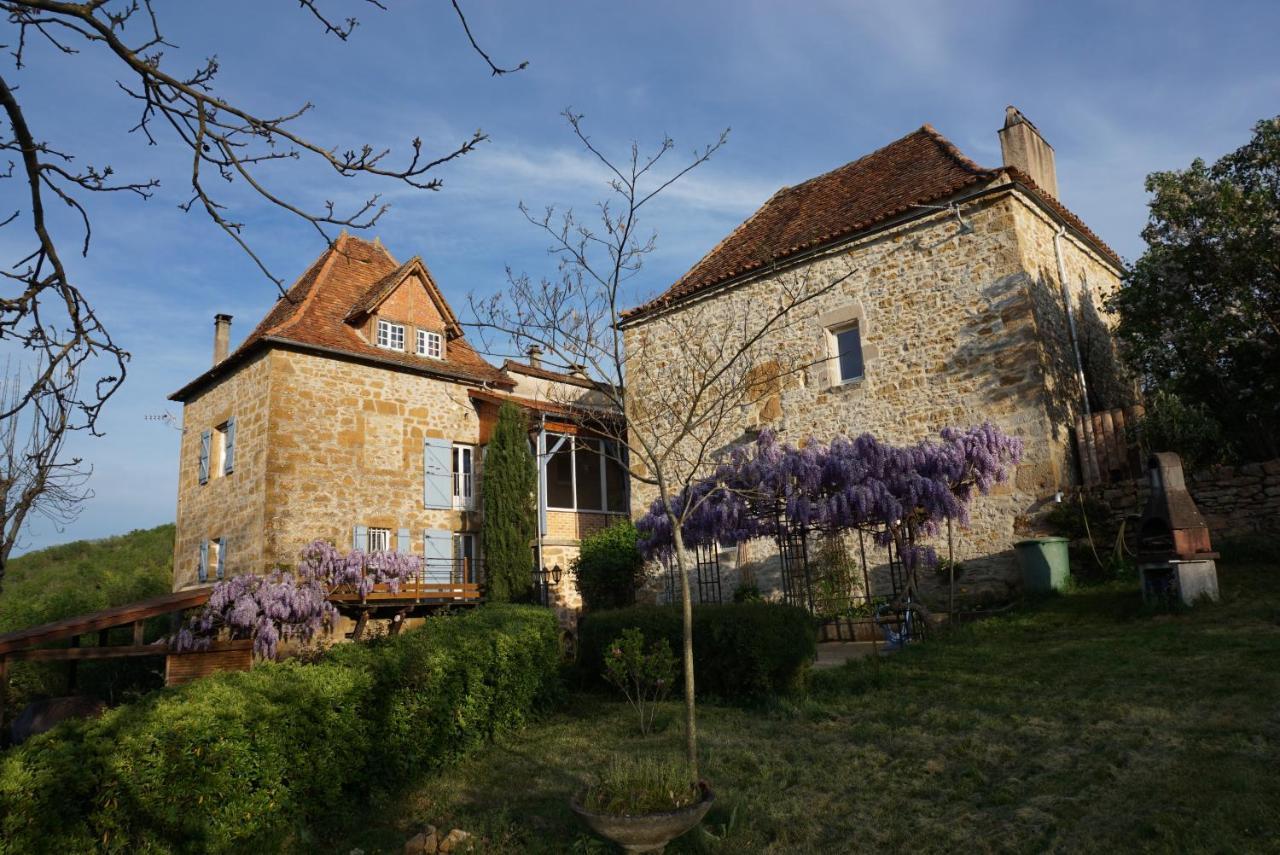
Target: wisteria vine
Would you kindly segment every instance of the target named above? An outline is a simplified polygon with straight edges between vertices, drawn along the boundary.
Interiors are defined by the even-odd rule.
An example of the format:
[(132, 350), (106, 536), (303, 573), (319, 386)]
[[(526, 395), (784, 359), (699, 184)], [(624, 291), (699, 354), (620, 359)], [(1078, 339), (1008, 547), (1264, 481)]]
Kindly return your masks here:
[(649, 557), (669, 555), (673, 548), (672, 518), (681, 521), (681, 536), (686, 546), (743, 542), (758, 538), (776, 538), (786, 529), (835, 531), (861, 529), (871, 532), (882, 546), (893, 542), (911, 572), (920, 564), (936, 564), (937, 557), (931, 547), (916, 545), (919, 538), (937, 534), (947, 518), (966, 526), (973, 495), (988, 493), (994, 484), (1005, 481), (1023, 453), (1022, 441), (987, 423), (967, 430), (947, 428), (940, 432), (940, 440), (926, 440), (911, 446), (894, 446), (866, 433), (855, 438), (838, 437), (825, 446), (812, 440), (799, 447), (779, 442), (773, 431), (763, 431), (753, 445), (740, 447), (708, 477), (694, 483), (671, 501), (670, 515), (659, 498), (637, 524), (642, 552)]
[(405, 553), (352, 551), (343, 555), (329, 542), (316, 540), (303, 549), (296, 570), (279, 569), (265, 575), (241, 574), (216, 583), (205, 606), (180, 629), (173, 641), (176, 652), (206, 650), (224, 630), (231, 639), (253, 638), (255, 653), (264, 658), (276, 658), (282, 640), (309, 641), (322, 631), (332, 631), (339, 614), (328, 598), (338, 588), (348, 588), (364, 596), (383, 583), (392, 593), (398, 592), (402, 584), (422, 571), (422, 558)]

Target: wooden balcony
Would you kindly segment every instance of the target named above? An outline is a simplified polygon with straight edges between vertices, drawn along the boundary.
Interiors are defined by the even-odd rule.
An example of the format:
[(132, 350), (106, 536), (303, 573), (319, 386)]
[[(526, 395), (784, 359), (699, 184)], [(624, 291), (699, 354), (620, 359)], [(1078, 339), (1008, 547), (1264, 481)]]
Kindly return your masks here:
[(479, 569), (478, 563), (471, 559), (440, 559), (428, 561), (422, 571), (399, 585), (394, 592), (388, 584), (377, 584), (363, 596), (353, 587), (335, 589), (329, 598), (340, 610), (348, 610), (353, 607), (374, 608), (392, 608), (429, 611), (439, 607), (476, 605), (482, 603), (481, 586), (477, 581)]

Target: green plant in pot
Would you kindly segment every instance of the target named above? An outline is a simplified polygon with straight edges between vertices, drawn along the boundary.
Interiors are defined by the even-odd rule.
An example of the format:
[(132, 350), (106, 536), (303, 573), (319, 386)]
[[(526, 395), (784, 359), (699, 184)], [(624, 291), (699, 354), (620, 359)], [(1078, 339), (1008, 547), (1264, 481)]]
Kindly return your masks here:
[[(608, 769), (571, 801), (571, 808), (593, 832), (619, 845), (627, 852), (661, 852), (669, 841), (698, 825), (715, 799), (706, 782), (698, 782), (687, 764), (671, 760), (663, 761), (650, 758), (618, 758)], [(640, 629), (629, 628), (603, 648), (604, 679), (621, 691), (638, 714), (641, 735), (652, 732), (658, 705), (668, 696), (675, 677), (676, 660), (665, 638), (646, 646)]]
[(571, 801), (571, 808), (593, 832), (615, 843), (628, 853), (662, 853), (668, 842), (696, 827), (702, 820), (714, 802), (714, 794), (705, 782), (693, 782), (690, 769), (680, 761), (622, 757), (614, 760), (602, 774)]

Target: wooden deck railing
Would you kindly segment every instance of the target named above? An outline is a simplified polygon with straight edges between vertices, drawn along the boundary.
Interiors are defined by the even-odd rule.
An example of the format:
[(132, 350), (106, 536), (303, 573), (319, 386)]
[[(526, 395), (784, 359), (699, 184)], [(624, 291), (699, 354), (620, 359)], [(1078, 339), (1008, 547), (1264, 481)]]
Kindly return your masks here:
[(354, 587), (338, 588), (329, 597), (330, 601), (338, 605), (357, 603), (374, 603), (382, 605), (395, 605), (479, 604), (482, 599), (480, 586), (477, 580), (478, 564), (470, 559), (429, 559), (421, 571), (399, 585), (394, 592), (387, 583), (375, 584), (373, 589), (363, 596)]

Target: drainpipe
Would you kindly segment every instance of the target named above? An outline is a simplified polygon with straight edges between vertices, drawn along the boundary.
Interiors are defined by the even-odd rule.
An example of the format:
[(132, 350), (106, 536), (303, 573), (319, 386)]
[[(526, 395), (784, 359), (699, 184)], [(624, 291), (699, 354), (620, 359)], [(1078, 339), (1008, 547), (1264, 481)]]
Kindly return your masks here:
[(1091, 411), (1088, 396), (1086, 380), (1079, 343), (1077, 328), (1068, 287), (1064, 259), (1061, 246), (1061, 240), (1066, 232), (1065, 226), (1060, 226), (1053, 238), (1053, 243), (1064, 308), (1067, 320), (1070, 339), (1074, 355), (1081, 398), (1083, 432), (1086, 438), (1084, 445), (1086, 452), (1081, 464), (1092, 470), (1090, 474), (1096, 477), (1099, 473), (1093, 438)]
[(545, 473), (545, 412), (539, 414), (539, 428), (535, 445), (537, 469), (537, 511), (536, 570), (540, 572), (544, 564), (543, 557), (543, 542), (546, 508)]

